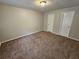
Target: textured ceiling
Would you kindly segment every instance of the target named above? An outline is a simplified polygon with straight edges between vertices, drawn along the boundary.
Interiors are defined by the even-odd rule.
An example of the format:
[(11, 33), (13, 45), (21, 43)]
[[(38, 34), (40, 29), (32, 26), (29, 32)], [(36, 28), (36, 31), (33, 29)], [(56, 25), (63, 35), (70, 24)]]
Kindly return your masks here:
[(44, 8), (37, 5), (39, 3), (36, 4), (35, 2), (40, 0), (0, 0), (0, 4), (6, 4), (18, 7), (26, 8), (39, 11), (45, 12), (46, 11), (58, 9), (70, 7), (77, 6), (79, 5), (79, 0), (46, 0), (50, 2), (50, 4), (46, 5)]

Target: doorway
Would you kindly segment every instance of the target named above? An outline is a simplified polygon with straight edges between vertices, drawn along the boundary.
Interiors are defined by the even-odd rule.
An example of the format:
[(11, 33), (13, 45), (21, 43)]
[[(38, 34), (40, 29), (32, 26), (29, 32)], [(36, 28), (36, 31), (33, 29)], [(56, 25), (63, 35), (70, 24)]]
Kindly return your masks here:
[(52, 32), (53, 32), (53, 26), (55, 15), (54, 13), (50, 13), (52, 14), (48, 14), (48, 22), (47, 27), (47, 31)]
[(67, 11), (69, 12), (64, 12), (60, 13), (64, 16), (61, 16), (62, 20), (60, 27), (60, 31), (59, 29), (60, 35), (68, 37), (70, 30), (73, 19), (75, 12), (73, 11)]

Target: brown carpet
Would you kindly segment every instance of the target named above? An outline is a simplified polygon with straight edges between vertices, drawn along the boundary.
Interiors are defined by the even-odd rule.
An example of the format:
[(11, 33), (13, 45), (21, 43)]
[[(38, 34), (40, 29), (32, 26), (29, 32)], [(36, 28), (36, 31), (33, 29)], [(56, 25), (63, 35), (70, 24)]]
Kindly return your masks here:
[(79, 42), (76, 41), (68, 38), (56, 35), (49, 32), (41, 32), (27, 36), (16, 39), (2, 44), (2, 46), (0, 48), (0, 59), (79, 59)]

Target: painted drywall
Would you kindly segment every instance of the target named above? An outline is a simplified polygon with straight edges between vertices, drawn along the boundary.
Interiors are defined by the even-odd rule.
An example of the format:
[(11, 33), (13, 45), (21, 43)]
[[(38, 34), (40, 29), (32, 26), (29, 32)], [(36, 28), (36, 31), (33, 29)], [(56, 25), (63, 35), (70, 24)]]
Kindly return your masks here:
[(0, 16), (1, 14), (0, 19), (0, 42), (2, 42), (10, 39), (15, 38), (19, 36), (25, 35), (33, 32), (42, 31), (43, 27), (43, 17), (41, 13), (40, 12), (32, 11), (33, 10), (19, 8), (6, 5), (0, 5), (0, 13), (1, 11)]
[[(69, 36), (71, 38), (79, 39), (79, 6), (76, 6), (76, 7), (71, 7), (71, 8), (64, 8), (64, 9), (59, 9), (59, 10), (52, 10), (46, 13), (44, 13), (44, 29), (46, 31), (47, 28), (47, 20), (49, 19), (47, 17), (48, 17), (49, 14), (52, 13), (56, 14), (55, 20), (54, 20), (54, 30), (55, 30), (56, 34), (59, 34), (57, 33), (58, 32), (59, 24), (61, 24), (61, 19), (59, 19), (57, 20), (57, 14), (60, 14), (61, 12), (67, 12), (67, 11), (75, 11), (74, 19), (73, 19), (72, 25), (71, 25), (70, 33), (69, 33)], [(47, 19), (46, 18), (47, 18)]]
[(46, 31), (47, 31), (47, 26), (48, 24), (47, 20), (48, 22), (48, 13), (44, 13), (44, 17), (43, 20), (44, 18), (43, 23), (43, 30)]
[[(0, 21), (0, 42), (2, 38), (2, 28), (1, 30), (2, 26), (2, 22)], [(0, 20), (3, 20), (2, 19), (2, 6), (0, 6)]]
[(69, 34), (69, 38), (70, 37), (74, 38), (79, 39), (79, 8), (78, 8), (75, 13), (74, 19), (72, 24), (71, 29)]

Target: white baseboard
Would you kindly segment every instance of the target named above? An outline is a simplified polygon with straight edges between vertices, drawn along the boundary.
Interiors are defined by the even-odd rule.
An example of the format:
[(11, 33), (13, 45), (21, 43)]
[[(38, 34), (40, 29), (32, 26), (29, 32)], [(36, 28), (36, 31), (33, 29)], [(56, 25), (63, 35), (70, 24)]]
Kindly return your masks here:
[(2, 42), (0, 42), (0, 47), (1, 45), (1, 44), (9, 41), (14, 40), (21, 37), (33, 34), (41, 31), (37, 31), (27, 34), (23, 35), (13, 38), (6, 40)]
[(74, 40), (79, 41), (79, 39), (78, 39), (71, 37), (67, 37)]
[[(71, 39), (74, 40), (79, 41), (79, 39), (78, 39), (71, 37), (66, 37)], [(58, 33), (53, 32), (54, 34), (62, 36), (63, 35), (61, 35)]]
[[(33, 34), (41, 31), (37, 31), (35, 32), (34, 32), (27, 34), (16, 37), (2, 42), (0, 42), (0, 47), (1, 45), (1, 44), (9, 41), (14, 40), (21, 37)], [(74, 38), (70, 37), (67, 37), (74, 40), (79, 41), (79, 39)], [(56, 33), (55, 33), (53, 34), (60, 35)]]

